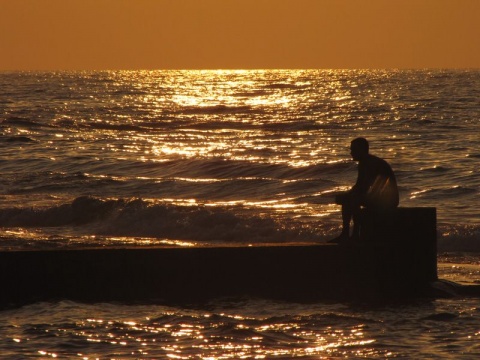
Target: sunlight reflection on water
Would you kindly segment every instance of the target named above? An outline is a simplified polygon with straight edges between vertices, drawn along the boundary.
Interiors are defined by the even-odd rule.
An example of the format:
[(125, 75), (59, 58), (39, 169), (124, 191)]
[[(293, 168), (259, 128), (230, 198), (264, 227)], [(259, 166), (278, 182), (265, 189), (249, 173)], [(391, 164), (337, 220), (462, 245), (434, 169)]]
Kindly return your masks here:
[(204, 308), (185, 308), (156, 305), (82, 304), (65, 301), (57, 303), (40, 303), (0, 312), (0, 332), (4, 341), (0, 349), (5, 356), (16, 354), (51, 357), (88, 359), (105, 358), (149, 359), (154, 358), (200, 359), (235, 359), (240, 358), (263, 359), (300, 357), (310, 359), (351, 358), (428, 358), (449, 359), (454, 354), (464, 353), (468, 359), (480, 355), (478, 323), (479, 313), (477, 299), (467, 299), (424, 301), (402, 304), (361, 304), (353, 305), (320, 303), (310, 304), (285, 303), (264, 300), (245, 299), (237, 302), (223, 300), (209, 304)]
[[(356, 136), (365, 136), (371, 141), (372, 153), (388, 159), (396, 172), (401, 192), (401, 206), (433, 206), (438, 208), (440, 234), (456, 234), (465, 225), (478, 227), (478, 204), (480, 177), (475, 168), (479, 156), (478, 119), (478, 71), (408, 70), (299, 70), (213, 71), (121, 71), (0, 74), (0, 93), (7, 101), (0, 119), (5, 141), (0, 143), (2, 150), (2, 167), (0, 208), (48, 208), (72, 203), (74, 199), (86, 195), (103, 199), (152, 199), (182, 206), (213, 207), (243, 215), (247, 213), (277, 220), (279, 228), (309, 229), (309, 237), (323, 240), (336, 235), (339, 225), (339, 207), (334, 205), (333, 192), (350, 186), (355, 181), (356, 167), (349, 154), (349, 141)], [(178, 240), (182, 234), (146, 233), (154, 224), (148, 223), (127, 234), (141, 238), (153, 235)], [(78, 232), (79, 239), (86, 235), (71, 227), (64, 227), (65, 236)], [(55, 237), (55, 230), (47, 229), (49, 223), (39, 222), (38, 226)], [(87, 230), (96, 235), (104, 235), (92, 226)], [(114, 237), (127, 236), (125, 232), (108, 234)]]

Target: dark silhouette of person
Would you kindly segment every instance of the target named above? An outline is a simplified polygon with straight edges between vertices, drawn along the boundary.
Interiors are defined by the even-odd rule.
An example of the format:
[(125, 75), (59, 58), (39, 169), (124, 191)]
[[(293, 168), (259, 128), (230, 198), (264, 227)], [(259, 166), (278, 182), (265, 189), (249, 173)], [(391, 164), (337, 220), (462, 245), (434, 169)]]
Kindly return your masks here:
[[(393, 171), (390, 165), (384, 160), (369, 153), (369, 142), (364, 138), (356, 138), (351, 143), (351, 155), (354, 161), (358, 161), (358, 175), (356, 183), (349, 191), (341, 193), (336, 196), (336, 203), (342, 206), (342, 213), (343, 227), (341, 235), (328, 242), (341, 243), (347, 242), (351, 240), (355, 241), (359, 239), (359, 233), (360, 229), (359, 222), (360, 209), (363, 207), (379, 212), (386, 212), (397, 207), (399, 203), (399, 196), (396, 179)], [(353, 230), (350, 238), (350, 223), (353, 219)]]

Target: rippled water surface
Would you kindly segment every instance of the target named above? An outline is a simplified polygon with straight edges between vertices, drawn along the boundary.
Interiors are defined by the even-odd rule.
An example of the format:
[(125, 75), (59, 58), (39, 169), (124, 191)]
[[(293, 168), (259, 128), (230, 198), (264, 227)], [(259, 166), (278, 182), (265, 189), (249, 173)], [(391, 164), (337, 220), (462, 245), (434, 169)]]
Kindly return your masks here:
[[(271, 70), (265, 71), (203, 71), (0, 73), (0, 248), (5, 249), (42, 249), (105, 246), (198, 246), (211, 243), (322, 242), (338, 234), (341, 216), (331, 194), (348, 188), (355, 181), (356, 165), (349, 157), (349, 142), (361, 135), (370, 139), (372, 153), (390, 161), (400, 184), (401, 205), (437, 207), (440, 277), (472, 286), (480, 282), (479, 256), (480, 246), (480, 136), (480, 71), (357, 71)], [(438, 359), (475, 359), (479, 357), (480, 315), (478, 298), (463, 297), (387, 304), (321, 303), (303, 304), (256, 299), (220, 299), (207, 305), (125, 304), (86, 304), (64, 301), (3, 308), (0, 312), (0, 357), (7, 359), (47, 358), (110, 359), (276, 359), (297, 357), (307, 359), (369, 358)]]
[[(388, 160), (396, 172), (400, 186), (402, 206), (432, 206), (438, 209), (440, 243), (446, 248), (479, 249), (475, 240), (479, 234), (479, 158), (480, 73), (476, 71), (360, 71), (269, 70), (265, 71), (140, 71), (49, 73), (0, 73), (0, 164), (0, 224), (10, 229), (2, 235), (4, 245), (12, 247), (106, 244), (154, 244), (160, 241), (244, 241), (246, 237), (256, 242), (295, 241), (323, 241), (338, 233), (340, 208), (334, 204), (332, 193), (349, 187), (355, 180), (356, 164), (350, 160), (349, 143), (355, 136), (365, 136), (371, 141), (371, 152)], [(128, 218), (129, 226), (122, 226)]]
[(125, 358), (140, 359), (285, 359), (290, 358), (321, 359), (357, 358), (476, 359), (480, 354), (480, 313), (478, 299), (467, 299), (424, 301), (386, 305), (302, 304), (275, 302), (262, 300), (220, 301), (200, 309), (155, 305), (81, 304), (67, 301), (56, 303), (39, 303), (1, 313), (2, 358), (40, 358), (121, 359)]

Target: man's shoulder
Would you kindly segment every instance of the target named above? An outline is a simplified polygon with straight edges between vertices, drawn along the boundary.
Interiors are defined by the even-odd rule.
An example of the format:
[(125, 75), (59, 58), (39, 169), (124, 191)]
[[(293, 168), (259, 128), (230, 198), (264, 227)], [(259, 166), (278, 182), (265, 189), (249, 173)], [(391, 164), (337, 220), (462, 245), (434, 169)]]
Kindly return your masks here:
[(374, 162), (386, 162), (385, 160), (377, 156), (370, 154), (368, 154), (367, 161)]
[(379, 166), (384, 166), (390, 168), (390, 166), (387, 161), (377, 156), (369, 154), (367, 161), (368, 163), (373, 164)]

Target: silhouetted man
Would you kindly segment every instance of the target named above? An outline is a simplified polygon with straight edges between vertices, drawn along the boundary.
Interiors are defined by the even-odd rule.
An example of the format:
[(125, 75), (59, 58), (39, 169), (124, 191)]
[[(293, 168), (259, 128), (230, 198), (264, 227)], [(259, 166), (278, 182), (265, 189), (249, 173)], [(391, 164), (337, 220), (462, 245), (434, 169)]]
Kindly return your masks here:
[[(350, 240), (358, 240), (360, 228), (358, 220), (361, 207), (365, 207), (375, 211), (384, 212), (396, 208), (399, 203), (399, 197), (396, 179), (394, 174), (389, 164), (384, 160), (373, 155), (369, 154), (369, 142), (364, 138), (356, 138), (351, 143), (351, 153), (353, 160), (358, 161), (358, 175), (356, 183), (349, 191), (340, 194), (336, 196), (336, 203), (342, 205), (342, 211), (343, 229), (341, 235), (329, 242), (341, 243)], [(350, 222), (353, 218), (354, 225), (352, 235), (350, 239)]]

